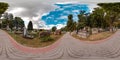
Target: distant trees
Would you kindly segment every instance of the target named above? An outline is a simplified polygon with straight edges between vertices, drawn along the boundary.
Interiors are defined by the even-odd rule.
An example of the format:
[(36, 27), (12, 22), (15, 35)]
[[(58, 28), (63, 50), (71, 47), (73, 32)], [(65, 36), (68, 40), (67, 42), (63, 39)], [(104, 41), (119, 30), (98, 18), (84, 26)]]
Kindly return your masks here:
[(8, 27), (12, 29), (14, 26), (14, 22), (13, 18), (14, 20), (13, 14), (9, 13), (4, 13), (3, 16), (3, 22), (2, 20), (3, 25), (2, 23), (3, 27)]
[[(68, 15), (68, 20), (66, 28), (67, 30), (72, 32), (72, 31), (76, 30), (78, 33), (78, 31), (83, 29), (84, 28), (89, 28), (90, 31), (92, 28), (98, 28), (98, 32), (102, 32), (99, 30), (101, 29), (105, 31), (109, 29), (109, 32), (111, 29), (113, 33), (114, 31), (114, 29), (119, 25), (120, 25), (120, 23), (118, 23), (118, 21), (120, 18), (120, 3), (100, 3), (97, 5), (101, 7), (94, 8), (94, 11), (92, 13), (88, 14), (84, 11), (80, 11), (80, 14), (78, 14), (78, 22), (74, 24), (73, 17), (70, 13), (70, 15)], [(74, 28), (75, 26), (75, 30)]]
[(33, 25), (32, 21), (29, 21), (28, 26), (28, 30), (33, 30)]
[(51, 32), (55, 32), (57, 29), (57, 28), (55, 25), (54, 28), (53, 26), (51, 30), (53, 31)]
[(71, 13), (68, 17), (68, 20), (66, 28), (68, 32), (69, 31), (71, 32), (74, 31), (76, 28), (76, 22), (73, 21), (73, 15)]
[(14, 25), (16, 28), (16, 30), (20, 29), (18, 28), (23, 29), (24, 25), (24, 22), (22, 18), (20, 17), (15, 17), (14, 24)]
[[(14, 18), (13, 14), (10, 13), (4, 13), (8, 9), (9, 6), (8, 3), (0, 2), (0, 19), (2, 15), (3, 14), (2, 27), (5, 28), (7, 27), (7, 28), (13, 29), (13, 27), (16, 27), (16, 30), (18, 30), (18, 27), (22, 29), (24, 27), (24, 21), (21, 19), (21, 17), (16, 17)], [(3, 13), (4, 13), (4, 14)]]
[(8, 20), (13, 20), (14, 18), (12, 13), (9, 13), (8, 18)]
[(100, 3), (97, 5), (104, 9), (106, 14), (106, 19), (109, 21), (107, 21), (109, 24), (109, 26), (113, 33), (113, 28), (116, 26), (114, 26), (116, 21), (120, 18), (120, 2), (116, 2), (118, 3)]
[(85, 11), (80, 11), (80, 14), (78, 14), (78, 21), (77, 28), (77, 33), (78, 31), (78, 30), (83, 29), (86, 25), (86, 20)]

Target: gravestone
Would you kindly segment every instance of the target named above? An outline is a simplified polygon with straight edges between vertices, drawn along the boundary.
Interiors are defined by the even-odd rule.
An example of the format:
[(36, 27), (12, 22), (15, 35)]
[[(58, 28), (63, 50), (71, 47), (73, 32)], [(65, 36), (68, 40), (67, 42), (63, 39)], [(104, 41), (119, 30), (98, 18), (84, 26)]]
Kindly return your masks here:
[(11, 28), (10, 30), (9, 26), (8, 24), (6, 29), (9, 31), (11, 31)]
[(77, 34), (79, 37), (86, 38), (89, 36), (87, 32), (86, 31), (82, 31)]
[(98, 33), (98, 29), (96, 28), (92, 28), (92, 34), (94, 34)]
[(24, 27), (23, 36), (26, 37), (27, 35), (27, 31), (26, 27)]

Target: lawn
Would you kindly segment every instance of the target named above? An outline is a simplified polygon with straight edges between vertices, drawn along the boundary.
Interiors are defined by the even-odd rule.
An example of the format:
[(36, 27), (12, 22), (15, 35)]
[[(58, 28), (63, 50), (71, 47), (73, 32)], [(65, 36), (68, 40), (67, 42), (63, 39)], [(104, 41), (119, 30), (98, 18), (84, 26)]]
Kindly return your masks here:
[(110, 32), (106, 31), (108, 32), (103, 32), (95, 34), (90, 35), (89, 37), (85, 38), (80, 37), (75, 34), (71, 35), (74, 37), (80, 40), (89, 41), (95, 41), (104, 39), (109, 37), (115, 33)]
[(63, 36), (63, 34), (61, 35), (53, 35), (52, 33), (51, 37), (55, 40), (46, 42), (41, 42), (40, 38), (38, 37), (37, 37), (33, 39), (27, 39), (22, 36), (22, 34), (15, 34), (8, 31), (6, 31), (10, 36), (14, 38), (14, 40), (15, 40), (19, 43), (25, 46), (38, 48), (39, 47), (44, 47), (52, 44), (57, 41), (57, 40)]

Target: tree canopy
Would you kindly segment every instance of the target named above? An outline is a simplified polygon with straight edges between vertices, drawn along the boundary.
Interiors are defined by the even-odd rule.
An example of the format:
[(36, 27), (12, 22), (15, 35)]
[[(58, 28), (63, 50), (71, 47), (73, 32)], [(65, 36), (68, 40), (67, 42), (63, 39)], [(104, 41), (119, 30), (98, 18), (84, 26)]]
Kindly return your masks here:
[(15, 17), (14, 24), (17, 30), (19, 26), (21, 29), (24, 27), (24, 22), (22, 18), (20, 17)]
[(71, 32), (76, 29), (76, 22), (73, 21), (73, 15), (71, 13), (68, 17), (68, 20), (66, 28), (68, 29), (66, 30)]
[(52, 32), (55, 32), (57, 29), (57, 27), (55, 26), (53, 27), (52, 28)]
[(3, 14), (6, 10), (7, 10), (9, 6), (8, 3), (2, 2), (0, 2), (0, 18), (2, 13)]
[(120, 2), (115, 2), (117, 3), (99, 3), (98, 6), (99, 6), (106, 10), (106, 11), (117, 12), (115, 13), (120, 13)]

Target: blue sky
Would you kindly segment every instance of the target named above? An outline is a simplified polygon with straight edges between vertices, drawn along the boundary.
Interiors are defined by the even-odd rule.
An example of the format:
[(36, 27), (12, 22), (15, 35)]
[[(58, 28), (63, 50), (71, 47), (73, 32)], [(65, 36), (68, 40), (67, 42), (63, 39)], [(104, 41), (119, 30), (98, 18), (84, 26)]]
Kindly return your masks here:
[[(56, 8), (53, 10), (52, 10), (46, 14), (41, 17), (41, 21), (42, 19), (44, 21), (46, 25), (50, 25), (55, 26), (59, 24), (66, 25), (67, 20), (67, 16), (70, 14), (73, 14), (74, 18), (73, 17), (74, 21), (77, 21), (78, 20), (77, 16), (80, 12), (80, 10), (82, 10), (86, 11), (87, 14), (90, 10), (87, 4), (53, 4), (58, 7)], [(58, 25), (58, 27), (59, 27), (59, 26)]]

